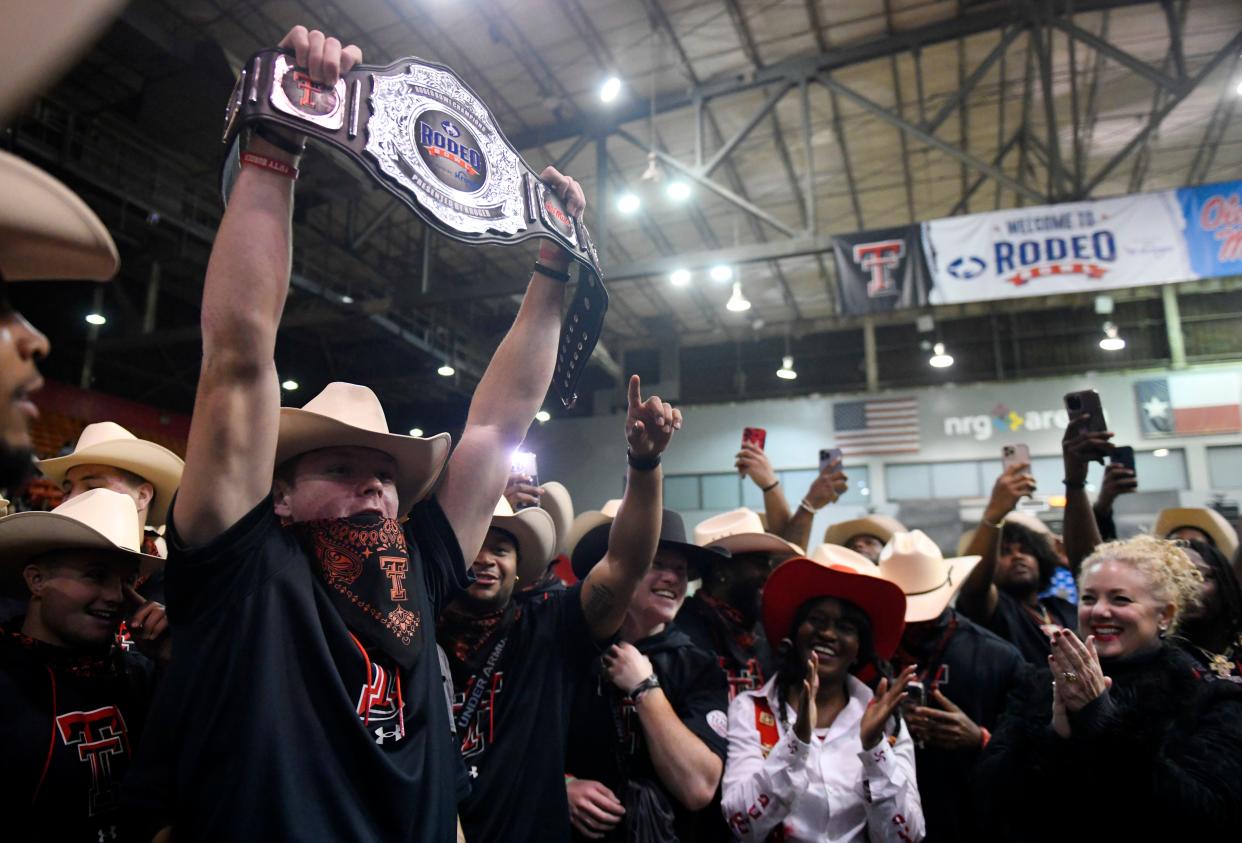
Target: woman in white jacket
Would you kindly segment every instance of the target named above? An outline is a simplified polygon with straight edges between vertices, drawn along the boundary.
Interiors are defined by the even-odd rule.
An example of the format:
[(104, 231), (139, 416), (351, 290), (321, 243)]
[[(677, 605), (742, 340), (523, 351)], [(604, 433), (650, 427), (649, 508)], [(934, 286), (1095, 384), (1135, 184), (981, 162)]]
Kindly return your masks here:
[[(925, 831), (915, 772), (914, 747), (898, 711), (914, 669), (893, 678), (885, 660), (893, 654), (904, 628), (905, 596), (899, 587), (874, 575), (874, 565), (849, 549), (825, 545), (815, 553), (819, 561), (796, 557), (774, 570), (764, 590), (763, 621), (769, 641), (780, 642), (778, 672), (762, 689), (741, 694), (730, 704), (728, 757), (723, 778), (722, 810), (735, 835), (745, 841), (883, 842), (918, 841)], [(882, 674), (875, 693), (854, 674), (867, 678)]]

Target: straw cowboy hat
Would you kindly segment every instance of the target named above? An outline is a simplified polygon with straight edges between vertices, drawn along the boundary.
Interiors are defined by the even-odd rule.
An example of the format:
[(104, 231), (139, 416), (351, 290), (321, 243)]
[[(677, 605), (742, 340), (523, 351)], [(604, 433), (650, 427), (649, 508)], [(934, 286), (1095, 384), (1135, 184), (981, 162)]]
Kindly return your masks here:
[(1185, 527), (1197, 529), (1209, 536), (1215, 545), (1228, 559), (1232, 559), (1238, 548), (1238, 536), (1234, 527), (1216, 510), (1208, 508), (1191, 508), (1168, 508), (1159, 512), (1152, 533), (1160, 537), (1167, 537), (1178, 529)]
[(703, 547), (720, 547), (734, 555), (752, 552), (769, 553), (787, 558), (791, 556), (802, 556), (804, 552), (800, 547), (773, 534), (765, 532), (759, 515), (751, 509), (743, 507), (704, 520), (694, 527), (694, 543)]
[[(1035, 534), (1045, 536), (1055, 545), (1057, 537), (1046, 523), (1033, 514), (1014, 511), (1005, 516), (1002, 520), (1001, 524), (1016, 524), (1026, 528)], [(962, 556), (972, 543), (978, 528), (976, 527), (965, 532), (959, 539), (957, 547), (957, 556)]]
[(833, 597), (847, 601), (859, 607), (870, 618), (876, 655), (882, 659), (889, 659), (899, 644), (905, 625), (906, 600), (899, 587), (875, 574), (875, 566), (859, 554), (837, 545), (825, 545), (816, 549), (821, 551), (819, 559), (797, 557), (781, 563), (769, 577), (763, 591), (762, 619), (768, 640), (776, 643), (790, 635), (790, 628), (799, 607), (811, 599)]
[(574, 518), (572, 497), (564, 485), (555, 481), (542, 484), (543, 494), (540, 498), (539, 507), (551, 516), (556, 528), (556, 546), (551, 558), (568, 553), (569, 532)]
[(946, 560), (936, 543), (920, 530), (896, 533), (882, 551), (878, 564), (878, 575), (900, 587), (906, 599), (905, 622), (914, 623), (932, 620), (940, 615), (960, 588), (970, 572), (980, 560), (980, 556), (957, 557)]
[(513, 536), (516, 542), (518, 559), (517, 573), (518, 579), (530, 582), (539, 577), (555, 554), (557, 536), (555, 522), (549, 513), (538, 507), (527, 507), (515, 512), (505, 497), (500, 498), (489, 526), (504, 531)]
[(446, 432), (429, 438), (413, 437), (391, 433), (378, 398), (369, 388), (342, 382), (332, 382), (303, 408), (281, 408), (276, 460), (278, 466), (296, 456), (322, 448), (351, 446), (369, 448), (389, 454), (397, 463), (396, 482), (400, 515), (404, 516), (431, 491), (446, 464), (450, 449), (450, 437)]
[(107, 489), (100, 488), (91, 490), (60, 505), (50, 512), (34, 511), (17, 513), (0, 519), (0, 582), (10, 589), (19, 584), (21, 571), (30, 560), (47, 553), (60, 550), (113, 551), (132, 556), (135, 561), (148, 560), (163, 561), (139, 552), (140, 532), (136, 505), (130, 496)]
[(611, 499), (604, 504), (600, 510), (591, 510), (581, 513), (572, 520), (565, 542), (566, 554), (572, 557), (585, 535), (602, 524), (611, 524), (621, 504), (620, 499)]
[(906, 529), (900, 522), (891, 517), (879, 514), (870, 514), (861, 518), (848, 520), (831, 525), (826, 531), (823, 540), (824, 544), (840, 545), (844, 546), (851, 538), (861, 535), (873, 536), (886, 545), (894, 534)]
[[(684, 522), (680, 514), (672, 510), (663, 509), (658, 548), (679, 552), (686, 559), (688, 580), (699, 579), (707, 567), (727, 556), (727, 552), (704, 548), (688, 542)], [(578, 579), (584, 579), (590, 571), (603, 557), (607, 551), (612, 519), (597, 523), (576, 542), (571, 553), (572, 570)]]
[(77, 440), (74, 451), (66, 456), (38, 461), (37, 466), (46, 477), (57, 485), (62, 485), (69, 470), (80, 465), (99, 465), (116, 467), (140, 476), (154, 487), (155, 493), (148, 507), (147, 521), (150, 526), (157, 527), (166, 523), (168, 511), (181, 479), (184, 463), (175, 453), (155, 443), (139, 439), (123, 427), (112, 422), (100, 422), (86, 426)]

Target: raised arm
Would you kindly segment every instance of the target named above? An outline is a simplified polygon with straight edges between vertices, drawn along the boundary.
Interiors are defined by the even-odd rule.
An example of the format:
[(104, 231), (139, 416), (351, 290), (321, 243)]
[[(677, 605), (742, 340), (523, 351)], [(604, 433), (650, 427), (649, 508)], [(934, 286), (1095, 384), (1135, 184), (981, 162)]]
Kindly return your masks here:
[(628, 384), (628, 408), (625, 426), (629, 457), (626, 487), (617, 513), (610, 529), (608, 547), (603, 559), (591, 570), (583, 584), (581, 598), (585, 619), (594, 638), (599, 642), (612, 637), (620, 627), (637, 586), (646, 574), (655, 556), (661, 528), (662, 510), (662, 472), (657, 461), (682, 423), (680, 412), (654, 396), (643, 402), (639, 376), (633, 375)]
[[(515, 321), (497, 349), (475, 391), (461, 439), (450, 458), (437, 498), (457, 537), (464, 559), (473, 561), (483, 541), (498, 499), (505, 489), (511, 465), (511, 454), (521, 443), (548, 390), (555, 365), (564, 290), (563, 284), (536, 271), (532, 276)], [(586, 205), (579, 183), (548, 166), (540, 178), (560, 195), (571, 215), (580, 216)], [(539, 251), (539, 262), (559, 271), (567, 271), (571, 258), (562, 248), (545, 240)]]
[(785, 539), (809, 551), (812, 523), (816, 512), (826, 506), (837, 501), (848, 488), (848, 478), (842, 469), (840, 459), (823, 467), (790, 519), (783, 534)]
[(765, 516), (768, 531), (777, 535), (784, 535), (790, 518), (790, 510), (780, 482), (765, 452), (752, 441), (744, 441), (735, 459), (735, 466), (740, 473), (750, 478), (761, 491), (763, 495)]
[(1102, 541), (1095, 515), (1085, 487), (1089, 461), (1099, 459), (1098, 454), (1112, 451), (1111, 432), (1092, 432), (1086, 429), (1090, 413), (1078, 413), (1071, 418), (1063, 438), (1063, 454), (1066, 502), (1063, 535), (1067, 559), (1072, 572), (1077, 576), (1081, 563)]
[[(175, 504), (175, 521), (181, 540), (193, 545), (204, 544), (222, 533), (266, 496), (271, 486), (279, 421), (280, 395), (274, 357), (275, 340), (288, 289), (290, 266), (293, 180), (257, 165), (242, 166), (213, 245), (205, 277), (201, 314), (203, 357), (188, 441), (184, 476)], [(306, 67), (312, 79), (329, 85), (362, 58), (360, 50), (298, 25), (279, 44), (294, 50), (297, 66)], [(246, 147), (250, 153), (296, 166), (295, 158), (256, 137)]]
[(993, 580), (998, 559), (1004, 518), (1015, 508), (1021, 497), (1035, 492), (1035, 482), (1028, 463), (1017, 463), (1005, 469), (995, 483), (989, 500), (971, 543), (965, 551), (966, 556), (979, 555), (981, 560), (968, 575), (957, 598), (957, 607), (970, 618), (980, 621), (990, 619), (996, 610), (998, 595)]

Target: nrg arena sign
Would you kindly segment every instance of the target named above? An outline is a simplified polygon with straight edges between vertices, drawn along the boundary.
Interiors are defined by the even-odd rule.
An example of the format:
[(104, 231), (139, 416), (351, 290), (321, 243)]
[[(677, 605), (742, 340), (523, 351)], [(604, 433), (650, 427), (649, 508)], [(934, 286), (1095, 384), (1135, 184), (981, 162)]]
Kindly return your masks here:
[(1068, 413), (1064, 408), (1052, 410), (1036, 410), (1020, 412), (1002, 404), (997, 404), (988, 415), (945, 416), (944, 421), (944, 436), (949, 437), (971, 437), (977, 441), (988, 441), (995, 435), (1018, 434), (1024, 431), (1063, 431), (1069, 423)]

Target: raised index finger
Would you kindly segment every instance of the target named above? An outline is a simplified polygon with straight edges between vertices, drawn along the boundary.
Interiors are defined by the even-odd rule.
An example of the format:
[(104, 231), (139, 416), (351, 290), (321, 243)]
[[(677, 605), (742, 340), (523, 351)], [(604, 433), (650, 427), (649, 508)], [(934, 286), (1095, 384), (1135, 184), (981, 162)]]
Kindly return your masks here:
[(630, 377), (628, 388), (628, 401), (631, 407), (637, 407), (642, 404), (641, 391), (641, 384), (639, 375), (635, 374)]

